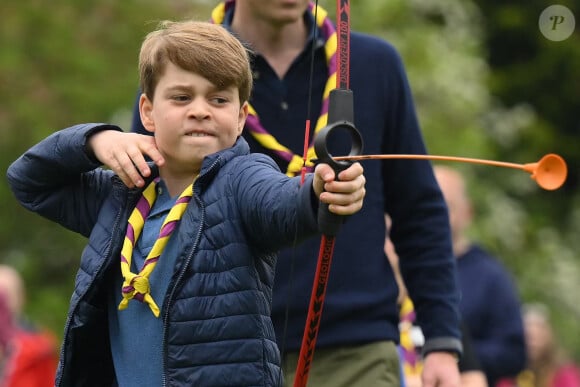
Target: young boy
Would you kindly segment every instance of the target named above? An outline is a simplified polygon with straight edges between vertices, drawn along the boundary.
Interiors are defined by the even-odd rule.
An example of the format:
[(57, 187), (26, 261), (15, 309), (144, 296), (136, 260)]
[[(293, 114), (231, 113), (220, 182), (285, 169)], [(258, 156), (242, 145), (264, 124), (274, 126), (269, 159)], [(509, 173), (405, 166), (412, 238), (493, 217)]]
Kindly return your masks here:
[(329, 210), (341, 215), (353, 214), (362, 207), (365, 180), (359, 163), (341, 172), (337, 182), (330, 166), (321, 163), (303, 184), (282, 174), (269, 157), (250, 153), (247, 143), (240, 136), (247, 114), (252, 81), (247, 51), (224, 27), (201, 22), (167, 22), (146, 37), (141, 49), (139, 66), (141, 87), (140, 112), (144, 126), (154, 137), (122, 132), (119, 128), (104, 124), (84, 124), (58, 131), (30, 149), (9, 167), (8, 180), (18, 200), (27, 208), (89, 238), (81, 260), (65, 329), (56, 386), (281, 386), (280, 358), (270, 317), (275, 254), (280, 247), (317, 232), (316, 213), (319, 200), (329, 204)]

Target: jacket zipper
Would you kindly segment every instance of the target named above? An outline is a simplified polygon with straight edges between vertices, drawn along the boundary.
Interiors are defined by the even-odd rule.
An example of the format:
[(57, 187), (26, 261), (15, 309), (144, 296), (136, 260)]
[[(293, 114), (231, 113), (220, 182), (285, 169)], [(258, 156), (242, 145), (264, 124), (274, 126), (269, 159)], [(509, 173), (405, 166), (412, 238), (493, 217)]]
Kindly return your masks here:
[[(199, 206), (201, 210), (200, 225), (197, 232), (193, 246), (189, 253), (174, 285), (171, 290), (163, 315), (163, 330), (162, 351), (163, 349), (162, 364), (163, 369), (162, 378), (162, 386), (167, 387), (167, 332), (169, 312), (169, 306), (174, 297), (176, 288), (182, 280), (189, 265), (198, 246), (201, 236), (205, 219), (205, 207), (198, 194), (194, 193), (193, 198)], [(218, 157), (210, 166), (205, 174), (212, 170), (221, 159)]]

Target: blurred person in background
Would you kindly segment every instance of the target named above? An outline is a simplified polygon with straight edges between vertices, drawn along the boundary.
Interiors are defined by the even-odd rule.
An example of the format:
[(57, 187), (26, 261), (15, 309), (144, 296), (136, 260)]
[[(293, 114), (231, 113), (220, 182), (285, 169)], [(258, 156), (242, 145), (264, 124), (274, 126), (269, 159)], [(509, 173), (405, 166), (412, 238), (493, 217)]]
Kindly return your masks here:
[(0, 293), (0, 386), (4, 387), (6, 383), (5, 384), (8, 361), (11, 350), (11, 344), (14, 333), (13, 318), (6, 298), (4, 294)]
[(552, 328), (548, 310), (544, 304), (530, 304), (523, 307), (525, 333), (528, 355), (528, 367), (513, 380), (504, 380), (498, 383), (498, 387), (580, 387), (580, 369), (567, 355), (559, 343)]
[(23, 280), (19, 272), (14, 268), (5, 264), (0, 264), (0, 293), (6, 300), (12, 321), (13, 330), (8, 353), (5, 360), (5, 378), (3, 387), (49, 387), (54, 386), (58, 357), (56, 337), (50, 332), (35, 326), (24, 318), (22, 313), (26, 295)]
[[(421, 374), (423, 366), (421, 355), (421, 348), (424, 343), (424, 338), (420, 327), (416, 325), (414, 306), (405, 286), (399, 267), (399, 259), (392, 242), (388, 236), (385, 241), (385, 252), (394, 272), (395, 278), (399, 288), (398, 302), (400, 309), (400, 339), (399, 352), (402, 369), (402, 377), (405, 387), (422, 387)], [(458, 365), (462, 387), (488, 387), (487, 381), (473, 347), (471, 337), (463, 321), (461, 327), (463, 353), (459, 360)], [(387, 231), (391, 226), (390, 217), (386, 215)]]
[(457, 261), (458, 278), (461, 296), (459, 305), (462, 318), (471, 334), (476, 353), (490, 386), (494, 386), (500, 378), (516, 376), (526, 366), (526, 351), (523, 324), (521, 314), (521, 303), (513, 279), (503, 265), (494, 257), (468, 237), (468, 230), (473, 220), (473, 212), (471, 202), (467, 192), (464, 179), (458, 170), (446, 166), (436, 165), (434, 169), (436, 178), (445, 198), (448, 208), (452, 235), (453, 251)]

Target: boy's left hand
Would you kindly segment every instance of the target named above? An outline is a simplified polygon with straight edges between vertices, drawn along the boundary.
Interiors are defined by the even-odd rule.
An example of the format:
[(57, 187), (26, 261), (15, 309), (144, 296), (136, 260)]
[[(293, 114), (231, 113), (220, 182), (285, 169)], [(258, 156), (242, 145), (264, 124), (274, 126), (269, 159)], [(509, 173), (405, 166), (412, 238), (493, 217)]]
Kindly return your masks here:
[(163, 165), (165, 161), (162, 155), (159, 151), (156, 145), (155, 138), (152, 136), (124, 132), (113, 130), (105, 130), (94, 133), (90, 136), (87, 141), (88, 148), (102, 164), (108, 167), (116, 173), (119, 177), (129, 188), (138, 187), (143, 187), (144, 183), (143, 177), (149, 176), (151, 172), (146, 160), (144, 156), (147, 156), (159, 166)]
[(356, 213), (362, 208), (364, 196), (366, 192), (365, 187), (366, 180), (363, 174), (363, 166), (359, 163), (354, 163), (349, 167), (338, 174), (338, 180), (335, 179), (335, 171), (327, 164), (321, 163), (315, 167), (313, 184), (313, 188), (320, 201), (329, 204), (329, 210), (334, 213), (340, 215), (350, 215)]

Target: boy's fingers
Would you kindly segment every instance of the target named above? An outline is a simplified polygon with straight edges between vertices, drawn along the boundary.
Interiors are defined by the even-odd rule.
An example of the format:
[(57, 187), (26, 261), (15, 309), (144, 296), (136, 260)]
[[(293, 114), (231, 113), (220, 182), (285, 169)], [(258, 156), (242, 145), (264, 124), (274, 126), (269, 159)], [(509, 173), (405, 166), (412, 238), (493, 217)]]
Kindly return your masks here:
[(353, 190), (348, 190), (343, 193), (326, 191), (327, 192), (322, 193), (320, 199), (324, 202), (328, 204), (332, 204), (340, 206), (347, 206), (358, 202), (362, 203), (364, 197), (366, 192), (364, 188)]
[(159, 151), (156, 145), (154, 137), (142, 135), (145, 139), (145, 143), (140, 144), (140, 152), (142, 155), (146, 155), (157, 165), (161, 165), (164, 163), (164, 159), (162, 155)]
[(119, 167), (118, 174), (125, 183), (129, 186), (124, 178), (125, 178), (133, 185), (137, 186), (141, 186), (144, 184), (143, 179), (134, 162), (128, 154), (124, 154), (118, 159)]
[(335, 204), (329, 204), (329, 211), (339, 215), (350, 215), (358, 211), (362, 208), (362, 200), (348, 200), (342, 204), (333, 203)]
[(132, 180), (120, 167), (115, 167), (117, 168), (111, 168), (117, 175), (121, 180), (127, 187), (132, 188), (135, 186)]
[(321, 194), (320, 199), (323, 202), (329, 204), (329, 210), (334, 213), (341, 215), (350, 215), (360, 210), (363, 205), (363, 200), (366, 193), (365, 189), (361, 188), (351, 192), (343, 193), (339, 193), (325, 192)]
[(354, 204), (347, 206), (343, 206), (329, 205), (329, 211), (335, 214), (340, 215), (351, 215), (359, 211), (362, 207)]
[(135, 148), (128, 152), (129, 158), (133, 165), (141, 176), (145, 177), (149, 176), (151, 172), (149, 167), (142, 153), (139, 149)]
[(354, 163), (346, 169), (340, 172), (338, 176), (339, 176), (339, 180), (343, 180), (345, 181), (352, 180), (359, 176), (363, 174), (363, 168), (361, 164), (357, 162), (355, 163)]
[(338, 193), (342, 193), (346, 194), (355, 192), (360, 191), (364, 191), (366, 180), (362, 174), (352, 180), (340, 181), (335, 181), (335, 180), (325, 183), (324, 187), (325, 191), (329, 192)]
[(323, 181), (328, 182), (334, 180), (335, 175), (334, 171), (330, 165), (326, 164), (319, 164), (316, 168), (319, 174)]

